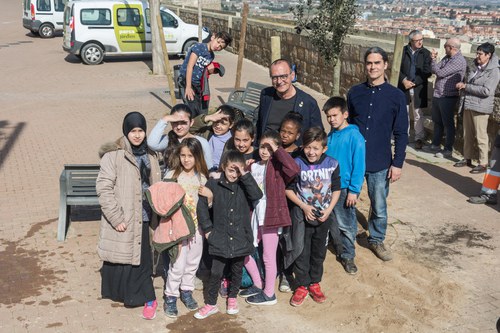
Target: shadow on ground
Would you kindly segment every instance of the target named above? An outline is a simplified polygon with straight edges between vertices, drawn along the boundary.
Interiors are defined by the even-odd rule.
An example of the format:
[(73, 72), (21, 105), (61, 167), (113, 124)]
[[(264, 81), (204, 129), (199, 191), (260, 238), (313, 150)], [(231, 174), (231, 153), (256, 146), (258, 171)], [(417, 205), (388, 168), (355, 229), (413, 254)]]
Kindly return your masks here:
[(425, 171), (430, 175), (451, 187), (458, 191), (460, 193), (467, 197), (473, 196), (478, 194), (482, 185), (476, 181), (472, 179), (450, 171), (437, 165), (419, 161), (411, 159), (407, 159), (405, 162), (416, 167), (420, 168)]

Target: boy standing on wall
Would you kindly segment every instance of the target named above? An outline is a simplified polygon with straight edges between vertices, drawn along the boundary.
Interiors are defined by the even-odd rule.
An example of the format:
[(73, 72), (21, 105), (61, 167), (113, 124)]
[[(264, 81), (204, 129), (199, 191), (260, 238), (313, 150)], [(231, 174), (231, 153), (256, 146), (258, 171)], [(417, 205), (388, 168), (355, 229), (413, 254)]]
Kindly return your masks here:
[(193, 112), (193, 117), (195, 117), (202, 113), (203, 108), (202, 103), (202, 78), (205, 68), (212, 63), (215, 57), (214, 51), (220, 51), (226, 48), (231, 43), (232, 39), (230, 35), (226, 32), (219, 32), (213, 35), (208, 43), (197, 43), (189, 50), (183, 63), (180, 70), (179, 85), (183, 101), (186, 104), (190, 107)]

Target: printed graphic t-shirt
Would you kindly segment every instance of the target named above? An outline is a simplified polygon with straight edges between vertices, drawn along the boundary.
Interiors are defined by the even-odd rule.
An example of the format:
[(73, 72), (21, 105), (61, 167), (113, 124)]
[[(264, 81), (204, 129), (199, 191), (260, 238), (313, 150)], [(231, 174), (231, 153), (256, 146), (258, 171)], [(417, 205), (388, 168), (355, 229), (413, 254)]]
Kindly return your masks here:
[(197, 43), (189, 50), (187, 54), (183, 64), (180, 70), (180, 75), (185, 78), (186, 76), (187, 67), (191, 54), (194, 53), (197, 55), (197, 60), (193, 68), (192, 79), (192, 85), (201, 86), (201, 80), (205, 67), (209, 65), (213, 61), (215, 56), (214, 53), (208, 50), (208, 45), (204, 43)]

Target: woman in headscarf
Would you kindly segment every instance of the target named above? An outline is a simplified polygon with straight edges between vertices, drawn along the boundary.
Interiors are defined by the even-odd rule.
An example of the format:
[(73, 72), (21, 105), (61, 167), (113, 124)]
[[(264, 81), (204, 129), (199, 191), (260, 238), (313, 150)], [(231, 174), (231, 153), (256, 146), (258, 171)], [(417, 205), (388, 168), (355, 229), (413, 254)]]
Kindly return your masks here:
[(144, 306), (142, 315), (146, 320), (155, 318), (157, 305), (152, 278), (152, 255), (149, 236), (149, 227), (156, 227), (158, 220), (157, 216), (153, 213), (143, 192), (151, 185), (161, 179), (160, 170), (156, 153), (148, 149), (146, 138), (146, 120), (140, 112), (131, 112), (126, 115), (123, 121), (123, 136), (113, 143), (102, 146), (99, 153), (101, 157), (100, 170), (96, 184), (97, 192), (102, 211), (98, 249), (98, 254), (103, 263), (101, 271), (102, 282), (101, 287), (102, 298), (124, 303), (126, 307)]

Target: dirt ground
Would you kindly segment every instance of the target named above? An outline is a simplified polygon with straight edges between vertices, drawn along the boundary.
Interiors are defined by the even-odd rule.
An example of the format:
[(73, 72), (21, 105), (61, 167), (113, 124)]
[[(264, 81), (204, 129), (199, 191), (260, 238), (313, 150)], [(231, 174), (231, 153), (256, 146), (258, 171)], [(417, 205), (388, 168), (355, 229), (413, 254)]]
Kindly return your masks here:
[[(159, 307), (157, 318), (151, 322), (140, 319), (141, 309), (128, 309), (117, 303), (100, 299), (100, 263), (95, 251), (98, 229), (99, 211), (91, 207), (75, 210), (66, 242), (56, 242), (59, 195), (58, 178), (64, 164), (85, 164), (98, 163), (97, 151), (100, 145), (121, 136), (121, 121), (127, 112), (137, 110), (145, 114), (150, 129), (172, 104), (166, 92), (166, 78), (151, 75), (149, 58), (108, 59), (100, 66), (87, 66), (63, 51), (61, 36), (46, 41), (31, 35), (22, 26), (20, 1), (4, 0), (0, 20), (3, 33), (0, 40), (0, 332), (136, 332), (140, 331), (199, 332), (284, 332), (495, 332), (495, 324), (500, 315), (499, 206), (475, 206), (466, 202), (466, 197), (478, 193), (482, 176), (469, 174), (465, 169), (454, 169), (451, 161), (438, 161), (409, 147), (402, 179), (391, 186), (387, 243), (396, 255), (393, 261), (381, 263), (366, 247), (366, 218), (369, 206), (365, 192), (359, 207), (359, 230), (356, 262), (360, 271), (354, 276), (346, 274), (331, 252), (327, 256), (322, 286), (328, 299), (324, 305), (316, 304), (309, 298), (301, 308), (293, 308), (288, 303), (291, 295), (277, 292), (278, 304), (270, 307), (253, 307), (240, 300), (240, 313), (236, 316), (217, 314), (204, 321), (197, 320), (179, 303), (180, 316), (175, 320), (165, 317)], [(216, 56), (226, 68), (226, 77), (212, 79), (213, 106), (226, 99), (235, 81), (236, 56), (225, 52)], [(251, 80), (269, 84), (267, 69), (245, 60), (242, 85)], [(157, 298), (162, 296), (162, 278), (155, 278)], [(322, 105), (327, 97), (307, 89)], [(194, 295), (201, 304), (203, 298), (200, 290)], [(180, 63), (181, 59), (171, 58), (172, 64)], [(220, 309), (226, 309), (223, 300), (219, 300)]]

